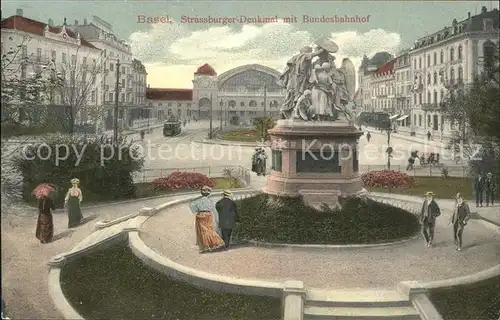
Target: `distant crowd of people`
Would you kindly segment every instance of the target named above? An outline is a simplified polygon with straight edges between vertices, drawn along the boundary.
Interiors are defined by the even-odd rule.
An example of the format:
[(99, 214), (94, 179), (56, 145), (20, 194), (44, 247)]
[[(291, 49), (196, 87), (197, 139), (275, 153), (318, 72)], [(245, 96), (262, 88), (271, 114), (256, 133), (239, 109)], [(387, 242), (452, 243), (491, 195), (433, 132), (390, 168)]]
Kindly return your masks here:
[(476, 201), (476, 207), (483, 207), (483, 200), (485, 200), (487, 206), (494, 205), (496, 190), (496, 180), (491, 172), (486, 174), (482, 173), (476, 176), (474, 180), (474, 189)]

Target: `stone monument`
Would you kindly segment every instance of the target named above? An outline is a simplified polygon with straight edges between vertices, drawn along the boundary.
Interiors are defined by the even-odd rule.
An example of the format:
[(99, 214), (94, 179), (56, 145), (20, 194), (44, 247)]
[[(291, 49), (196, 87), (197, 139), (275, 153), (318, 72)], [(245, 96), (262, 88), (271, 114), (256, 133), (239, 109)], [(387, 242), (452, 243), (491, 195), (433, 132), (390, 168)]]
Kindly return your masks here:
[(338, 197), (357, 196), (364, 197), (367, 193), (362, 185), (359, 173), (358, 156), (358, 139), (363, 133), (355, 128), (352, 113), (347, 106), (352, 101), (355, 89), (355, 69), (350, 59), (344, 59), (340, 68), (335, 67), (335, 57), (331, 54), (338, 51), (337, 45), (329, 39), (321, 38), (315, 42), (316, 48), (306, 47), (288, 61), (279, 83), (286, 89), (287, 95), (281, 109), (281, 118), (269, 132), (271, 138), (272, 166), (264, 191), (268, 194), (280, 196), (302, 196), (305, 202), (316, 207), (325, 204), (332, 207), (338, 206)]

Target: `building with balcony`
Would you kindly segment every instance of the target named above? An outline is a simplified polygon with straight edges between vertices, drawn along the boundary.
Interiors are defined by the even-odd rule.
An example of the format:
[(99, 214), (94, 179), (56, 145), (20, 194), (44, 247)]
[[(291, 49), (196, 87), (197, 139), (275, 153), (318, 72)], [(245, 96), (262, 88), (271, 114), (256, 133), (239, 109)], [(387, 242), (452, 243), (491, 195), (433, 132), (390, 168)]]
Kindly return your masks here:
[(371, 82), (371, 88), (372, 92), (371, 99), (372, 108), (378, 112), (386, 112), (391, 114), (391, 115), (396, 113), (395, 77), (395, 71), (394, 67), (396, 60), (392, 59), (382, 65), (372, 74), (370, 82)]
[(219, 75), (209, 64), (204, 64), (196, 70), (193, 76), (193, 89), (147, 88), (147, 103), (150, 108), (154, 108), (160, 121), (167, 119), (171, 115), (175, 115), (182, 120), (187, 119), (212, 119), (217, 122), (221, 120), (226, 123), (233, 121), (241, 121), (250, 123), (253, 118), (265, 116), (278, 117), (280, 108), (284, 97), (284, 91), (276, 83), (280, 75), (279, 71), (257, 64), (245, 65), (230, 70)]
[(365, 55), (360, 66), (358, 70), (358, 86), (357, 99), (356, 104), (360, 107), (359, 111), (370, 112), (375, 112), (375, 107), (372, 103), (372, 77), (379, 67), (393, 58), (392, 55), (386, 52), (378, 52), (370, 59)]
[(404, 50), (396, 56), (394, 64), (394, 77), (395, 103), (394, 115), (399, 115), (394, 121), (398, 126), (398, 130), (404, 131), (409, 128), (411, 121), (411, 95), (412, 85), (410, 74), (410, 61), (409, 50)]
[(453, 19), (451, 26), (445, 27), (441, 30), (418, 39), (410, 52), (411, 68), (411, 77), (413, 81), (412, 100), (412, 131), (417, 134), (426, 134), (429, 130), (434, 136), (449, 137), (456, 128), (446, 119), (446, 115), (442, 112), (441, 107), (455, 91), (464, 89), (467, 84), (473, 81), (474, 75), (482, 71), (481, 62), (486, 53), (496, 51), (499, 35), (499, 13), (497, 8), (488, 12), (487, 7), (483, 7), (480, 14), (473, 16), (469, 13), (466, 19), (459, 21)]
[[(79, 33), (72, 30), (64, 23), (57, 28), (51, 19), (46, 23), (23, 17), (23, 10), (18, 9), (15, 15), (1, 21), (1, 44), (3, 53), (11, 52), (8, 57), (12, 62), (2, 73), (9, 81), (24, 80), (34, 76), (42, 74), (46, 81), (57, 79), (57, 87), (54, 85), (46, 100), (47, 104), (54, 109), (63, 108), (66, 110), (72, 107), (76, 123), (92, 120), (94, 112), (102, 102), (99, 87), (103, 75), (99, 72), (102, 61), (102, 51), (89, 42)], [(28, 119), (33, 112), (20, 108), (18, 114), (19, 121), (33, 124), (42, 120), (38, 118), (44, 114), (39, 113), (37, 118)], [(17, 101), (21, 101), (23, 97), (19, 97)]]
[(148, 109), (145, 94), (147, 79), (147, 73), (145, 68), (139, 60), (134, 59), (130, 45), (124, 41), (119, 39), (114, 35), (112, 25), (97, 16), (93, 16), (90, 22), (84, 19), (82, 25), (76, 19), (73, 24), (68, 27), (79, 33), (90, 43), (103, 51), (104, 58), (103, 69), (103, 78), (100, 92), (103, 104), (103, 123), (105, 128), (109, 129), (113, 128), (113, 121), (114, 113), (113, 109), (116, 105), (116, 100), (118, 97), (119, 115), (118, 124), (122, 129), (137, 126), (145, 122), (149, 121), (147, 117), (153, 117), (153, 111)]

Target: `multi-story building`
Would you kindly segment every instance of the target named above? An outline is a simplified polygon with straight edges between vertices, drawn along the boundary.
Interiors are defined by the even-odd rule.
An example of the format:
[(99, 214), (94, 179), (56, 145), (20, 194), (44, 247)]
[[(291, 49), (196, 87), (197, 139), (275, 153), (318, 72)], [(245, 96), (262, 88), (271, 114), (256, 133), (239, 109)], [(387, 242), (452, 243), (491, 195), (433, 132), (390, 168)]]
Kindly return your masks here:
[[(107, 130), (113, 128), (114, 107), (116, 107), (116, 97), (118, 97), (119, 114), (118, 121), (120, 127), (123, 128), (136, 126), (152, 119), (146, 119), (153, 116), (152, 110), (147, 110), (148, 108), (145, 102), (145, 87), (147, 74), (145, 69), (139, 61), (133, 58), (132, 51), (130, 45), (119, 39), (113, 34), (112, 25), (94, 15), (90, 23), (85, 18), (82, 24), (75, 20), (73, 25), (68, 27), (78, 32), (90, 43), (94, 46), (102, 50), (104, 54), (103, 75), (103, 79), (101, 89), (101, 94), (103, 105), (104, 124)], [(142, 84), (144, 89), (138, 89)], [(118, 93), (116, 89), (118, 83)]]
[(372, 105), (375, 111), (384, 112), (394, 114), (396, 110), (395, 87), (395, 82), (394, 65), (396, 60), (392, 59), (381, 66), (375, 71), (371, 77), (372, 101)]
[(388, 61), (392, 59), (392, 55), (386, 52), (381, 52), (377, 53), (370, 59), (366, 56), (364, 56), (360, 67), (358, 71), (358, 82), (357, 103), (361, 110), (359, 111), (370, 112), (375, 111), (375, 107), (372, 103), (372, 77), (379, 67)]
[(418, 134), (426, 134), (428, 131), (443, 138), (450, 135), (456, 128), (446, 118), (441, 109), (441, 103), (445, 102), (450, 94), (455, 94), (455, 90), (460, 90), (473, 80), (474, 75), (481, 72), (481, 61), (486, 53), (495, 51), (499, 36), (499, 13), (497, 8), (488, 12), (487, 7), (483, 7), (480, 14), (473, 16), (469, 13), (467, 18), (461, 21), (454, 19), (451, 25), (417, 40), (414, 47), (410, 52), (411, 64), (411, 76), (414, 82), (413, 86), (412, 131)]
[(394, 84), (396, 105), (395, 108), (395, 114), (400, 115), (394, 120), (398, 126), (398, 131), (403, 131), (409, 128), (411, 121), (411, 106), (410, 102), (412, 86), (410, 75), (410, 60), (409, 51), (405, 50), (396, 56), (394, 64)]
[(284, 91), (276, 83), (280, 75), (279, 71), (257, 64), (240, 66), (218, 75), (210, 65), (204, 63), (194, 74), (193, 81), (193, 89), (147, 88), (147, 102), (148, 106), (156, 109), (158, 119), (164, 120), (173, 114), (182, 119), (208, 119), (212, 116), (212, 120), (227, 122), (231, 121), (242, 121), (249, 124), (253, 118), (265, 116), (277, 117), (284, 97)]
[[(11, 52), (8, 59), (13, 60), (8, 70), (3, 70), (1, 75), (6, 76), (7, 80), (17, 78), (26, 79), (36, 74), (52, 73), (46, 77), (52, 79), (57, 78), (59, 87), (52, 89), (46, 104), (55, 107), (72, 108), (76, 123), (91, 120), (91, 113), (102, 103), (99, 93), (99, 85), (102, 79), (101, 74), (95, 71), (100, 69), (102, 51), (87, 41), (77, 32), (72, 31), (64, 24), (60, 27), (55, 27), (51, 18), (47, 24), (24, 17), (22, 9), (18, 9), (15, 15), (1, 21), (1, 31), (2, 53)], [(20, 121), (27, 121), (31, 110), (20, 109), (18, 115)], [(42, 119), (28, 119), (34, 124)]]

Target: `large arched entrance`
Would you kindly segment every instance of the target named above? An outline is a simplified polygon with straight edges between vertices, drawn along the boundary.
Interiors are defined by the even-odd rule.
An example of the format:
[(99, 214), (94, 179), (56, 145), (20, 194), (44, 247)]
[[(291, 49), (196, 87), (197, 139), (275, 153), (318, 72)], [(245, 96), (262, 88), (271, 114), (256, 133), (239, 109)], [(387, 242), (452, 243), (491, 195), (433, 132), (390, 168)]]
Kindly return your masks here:
[(198, 105), (198, 119), (201, 120), (206, 119), (210, 119), (211, 108), (212, 102), (207, 98), (203, 98), (199, 100)]

